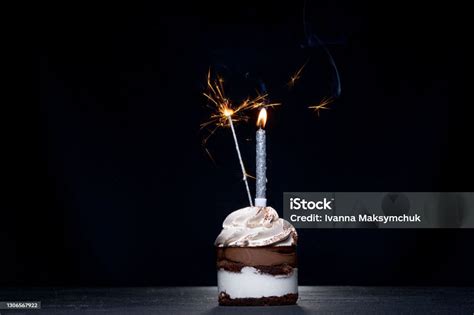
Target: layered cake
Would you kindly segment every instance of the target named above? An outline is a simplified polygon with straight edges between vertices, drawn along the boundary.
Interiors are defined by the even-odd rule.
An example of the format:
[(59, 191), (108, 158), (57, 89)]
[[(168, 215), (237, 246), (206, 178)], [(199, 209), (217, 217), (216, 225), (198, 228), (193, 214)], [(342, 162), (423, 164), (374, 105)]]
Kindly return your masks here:
[(219, 301), (219, 305), (287, 305), (296, 303), (298, 296), (297, 265), (296, 253), (297, 233), (293, 226), (285, 220), (281, 219), (272, 207), (247, 207), (233, 212), (223, 221), (223, 229), (215, 241), (217, 252), (217, 265)]

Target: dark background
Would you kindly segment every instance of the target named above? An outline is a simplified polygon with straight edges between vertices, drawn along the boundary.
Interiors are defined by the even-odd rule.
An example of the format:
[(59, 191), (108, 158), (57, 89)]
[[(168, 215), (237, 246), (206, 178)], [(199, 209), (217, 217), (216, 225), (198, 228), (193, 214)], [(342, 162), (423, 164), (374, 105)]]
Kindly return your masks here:
[[(267, 129), (269, 164), (269, 203), (281, 212), (283, 191), (473, 191), (473, 161), (465, 49), (468, 41), (466, 9), (450, 3), (430, 4), (429, 8), (401, 2), (371, 4), (348, 1), (308, 1), (303, 19), (303, 1), (284, 2), (242, 1), (175, 3), (97, 5), (75, 4), (29, 8), (30, 13), (18, 21), (29, 36), (35, 69), (34, 86), (39, 88), (39, 104), (33, 112), (15, 105), (5, 124), (11, 131), (3, 146), (7, 160), (2, 180), (7, 187), (1, 202), (0, 257), (0, 285), (212, 285), (216, 284), (213, 242), (226, 215), (247, 204), (230, 132), (222, 129), (207, 143), (216, 163), (211, 161), (200, 144), (205, 133), (198, 128), (209, 113), (202, 95), (208, 67), (225, 75), (228, 94), (239, 100), (265, 85), (273, 100), (284, 104), (271, 112)], [(474, 285), (473, 230), (299, 230), (300, 284), (433, 285)], [(317, 35), (333, 55), (340, 72), (342, 93), (329, 110), (318, 116), (306, 108), (326, 96), (335, 96), (338, 84)], [(236, 126), (249, 172), (254, 170), (254, 117), (249, 123)], [(309, 60), (300, 83), (289, 91), (285, 84), (291, 73)]]

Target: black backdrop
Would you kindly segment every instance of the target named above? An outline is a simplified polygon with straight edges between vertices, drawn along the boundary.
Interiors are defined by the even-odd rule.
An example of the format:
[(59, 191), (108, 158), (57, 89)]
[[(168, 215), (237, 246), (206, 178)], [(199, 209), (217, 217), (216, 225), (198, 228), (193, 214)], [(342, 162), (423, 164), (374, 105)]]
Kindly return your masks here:
[[(472, 144), (469, 121), (464, 46), (468, 38), (464, 9), (447, 3), (422, 7), (399, 3), (374, 4), (346, 1), (307, 1), (305, 20), (302, 0), (290, 3), (239, 1), (196, 3), (88, 5), (81, 3), (31, 8), (32, 14), (20, 21), (32, 38), (34, 61), (40, 76), (33, 77), (40, 93), (38, 110), (29, 113), (17, 105), (7, 123), (13, 131), (4, 144), (7, 160), (3, 181), (8, 187), (2, 202), (0, 285), (215, 285), (213, 242), (227, 213), (247, 203), (229, 130), (221, 130), (207, 145), (217, 163), (213, 163), (202, 148), (199, 125), (208, 115), (202, 94), (208, 67), (228, 75), (228, 92), (237, 99), (263, 82), (274, 100), (284, 102), (280, 108), (271, 111), (268, 126), (269, 202), (280, 211), (283, 191), (473, 191)], [(300, 284), (470, 285), (474, 283), (472, 244), (474, 237), (473, 230), (299, 230)], [(319, 118), (305, 108), (322, 97), (333, 95), (337, 85), (324, 51), (313, 35), (325, 42), (340, 70), (342, 92), (329, 111), (322, 112)], [(254, 167), (253, 121), (237, 127), (249, 171)], [(290, 74), (309, 59), (300, 83), (289, 92), (285, 84)]]

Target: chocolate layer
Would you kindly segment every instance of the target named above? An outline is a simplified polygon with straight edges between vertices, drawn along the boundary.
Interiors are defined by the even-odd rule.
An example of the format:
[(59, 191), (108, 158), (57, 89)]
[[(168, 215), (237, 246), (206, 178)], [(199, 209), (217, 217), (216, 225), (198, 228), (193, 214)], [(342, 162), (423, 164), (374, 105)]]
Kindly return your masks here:
[(254, 298), (238, 298), (232, 299), (228, 294), (224, 292), (220, 292), (218, 300), (219, 301), (219, 305), (224, 306), (264, 306), (287, 305), (292, 305), (296, 304), (298, 298), (298, 294), (287, 294), (279, 297), (275, 296), (268, 297)]
[(225, 261), (233, 263), (239, 263), (243, 265), (255, 267), (260, 266), (272, 266), (287, 265), (295, 268), (297, 264), (296, 253), (296, 246), (281, 246), (277, 247), (273, 247), (217, 247), (217, 262), (218, 266), (220, 261)]

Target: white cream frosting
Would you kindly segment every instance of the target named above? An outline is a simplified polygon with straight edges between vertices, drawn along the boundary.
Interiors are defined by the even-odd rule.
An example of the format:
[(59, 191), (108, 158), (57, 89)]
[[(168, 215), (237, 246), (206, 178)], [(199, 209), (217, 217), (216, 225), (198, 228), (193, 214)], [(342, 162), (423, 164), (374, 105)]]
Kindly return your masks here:
[(223, 224), (223, 229), (215, 241), (215, 245), (219, 247), (247, 247), (276, 246), (289, 246), (296, 245), (297, 235), (295, 228), (286, 220), (279, 218), (278, 214), (272, 207), (247, 207), (235, 211), (228, 215)]

